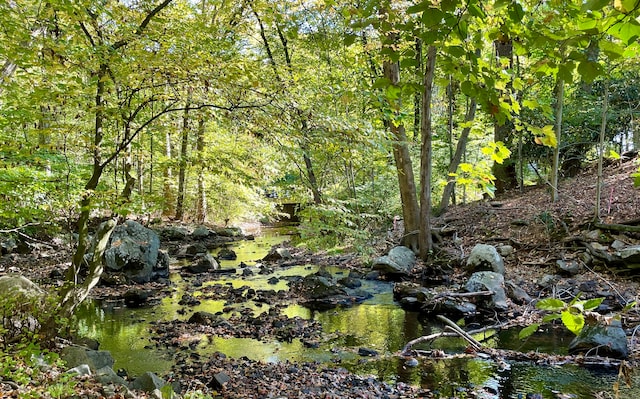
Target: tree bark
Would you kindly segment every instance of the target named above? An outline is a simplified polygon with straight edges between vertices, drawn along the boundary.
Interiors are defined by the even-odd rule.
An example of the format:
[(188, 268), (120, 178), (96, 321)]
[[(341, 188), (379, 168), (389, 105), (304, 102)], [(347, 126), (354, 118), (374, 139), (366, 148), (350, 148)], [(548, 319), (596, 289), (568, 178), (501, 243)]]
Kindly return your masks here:
[(189, 102), (187, 102), (183, 116), (182, 136), (181, 143), (180, 157), (178, 177), (178, 188), (175, 219), (178, 220), (182, 220), (184, 216), (185, 184), (187, 165), (188, 148), (189, 128)]
[(601, 217), (600, 213), (601, 203), (601, 198), (603, 186), (603, 169), (604, 147), (606, 127), (607, 119), (608, 105), (609, 87), (607, 82), (605, 82), (605, 90), (603, 96), (602, 117), (600, 133), (598, 167), (598, 173), (596, 189), (596, 200), (594, 216), (596, 221), (600, 221)]
[(205, 120), (202, 111), (199, 115), (196, 146), (196, 157), (198, 166), (197, 189), (196, 212), (196, 218), (199, 223), (203, 223), (206, 221), (207, 213), (207, 200), (205, 182), (204, 152)]
[(558, 188), (559, 178), (559, 172), (560, 168), (559, 161), (560, 148), (561, 144), (562, 132), (563, 105), (564, 99), (564, 80), (559, 78), (556, 80), (555, 95), (555, 104), (554, 108), (555, 120), (554, 127), (557, 143), (553, 152), (553, 159), (551, 173), (551, 179), (552, 201), (557, 203), (559, 196)]
[(166, 130), (165, 137), (165, 155), (167, 163), (163, 171), (163, 196), (164, 200), (163, 213), (164, 216), (173, 216), (175, 213), (175, 193), (172, 185), (173, 179), (173, 171), (170, 162), (172, 158), (172, 147), (170, 130)]
[[(505, 159), (502, 163), (494, 162), (492, 169), (495, 179), (496, 193), (501, 193), (513, 188), (517, 187), (517, 176), (515, 162), (510, 159)], [(513, 63), (513, 41), (509, 38), (505, 37), (494, 41), (495, 53), (498, 59), (504, 58), (509, 60), (509, 65), (504, 69), (512, 69)], [(507, 121), (501, 125), (496, 121), (494, 124), (494, 142), (503, 142), (508, 148), (511, 146), (512, 132), (512, 124)]]
[(423, 80), (422, 107), (421, 136), (421, 157), (420, 180), (421, 185), (420, 204), (420, 232), (419, 241), (420, 255), (421, 259), (426, 260), (432, 250), (433, 244), (431, 233), (431, 186), (432, 164), (432, 119), (431, 104), (433, 93), (433, 83), (435, 72), (435, 64), (437, 52), (434, 45), (428, 47), (427, 54), (426, 68)]
[[(465, 127), (462, 132), (457, 144), (456, 149), (448, 169), (448, 174), (450, 175), (456, 172), (459, 165), (466, 150), (466, 147), (471, 128), (469, 127)], [(453, 194), (456, 180), (454, 176), (449, 176), (447, 184), (444, 189), (438, 212), (440, 214), (444, 212), (449, 205), (449, 201)], [(470, 100), (469, 108), (465, 117), (465, 122), (472, 122), (475, 118), (475, 114), (477, 107), (475, 97)]]
[[(419, 251), (418, 235), (420, 230), (420, 217), (415, 184), (412, 162), (409, 151), (407, 138), (404, 125), (400, 124), (396, 125), (394, 121), (388, 121), (389, 128), (394, 136), (393, 151), (396, 167), (401, 198), (405, 232), (403, 238), (402, 243), (416, 252)], [(398, 62), (384, 61), (383, 66), (383, 72), (385, 77), (390, 81), (392, 85), (398, 86), (400, 79)]]

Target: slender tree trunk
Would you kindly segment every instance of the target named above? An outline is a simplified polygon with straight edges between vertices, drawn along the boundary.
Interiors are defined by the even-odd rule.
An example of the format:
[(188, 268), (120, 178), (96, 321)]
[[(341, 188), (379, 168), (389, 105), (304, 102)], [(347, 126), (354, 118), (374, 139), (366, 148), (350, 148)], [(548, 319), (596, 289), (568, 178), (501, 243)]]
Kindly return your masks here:
[[(448, 174), (450, 175), (456, 172), (459, 165), (466, 150), (466, 147), (471, 128), (465, 126), (457, 143), (456, 149), (448, 169)], [(438, 212), (439, 213), (443, 213), (449, 205), (449, 201), (453, 194), (456, 180), (454, 176), (449, 176), (447, 184), (444, 189)], [(465, 117), (465, 122), (472, 122), (475, 118), (475, 114), (477, 107), (475, 97), (470, 100), (469, 108)]]
[(199, 223), (203, 223), (206, 221), (207, 213), (207, 200), (205, 182), (204, 151), (205, 127), (205, 121), (203, 113), (201, 111), (199, 115), (198, 125), (196, 147), (196, 157), (198, 165), (197, 190), (196, 211), (196, 218)]
[[(421, 136), (420, 132), (421, 120), (421, 116), (422, 108), (421, 103), (422, 97), (420, 92), (416, 92), (414, 96), (414, 124), (413, 139), (417, 142)], [(416, 39), (415, 48), (416, 55), (415, 56), (416, 66), (415, 68), (417, 76), (421, 76), (423, 67), (422, 62), (422, 46), (423, 48), (422, 39)]]
[(187, 103), (183, 117), (182, 135), (178, 179), (178, 188), (175, 219), (178, 220), (182, 220), (184, 216), (184, 208), (185, 192), (186, 190), (185, 185), (187, 166), (188, 149), (189, 127), (189, 101)]
[(172, 149), (171, 134), (169, 130), (166, 130), (165, 135), (165, 156), (167, 165), (163, 168), (163, 197), (164, 201), (163, 212), (163, 216), (173, 216), (175, 213), (175, 195), (172, 183), (173, 183), (173, 170), (170, 161), (172, 158)]
[(433, 246), (431, 231), (431, 186), (432, 164), (432, 119), (431, 104), (433, 92), (433, 82), (435, 74), (435, 64), (437, 52), (435, 46), (429, 46), (427, 53), (427, 63), (423, 81), (422, 108), (421, 137), (422, 135), (421, 148), (421, 157), (420, 180), (421, 185), (420, 204), (420, 258), (427, 261)]
[[(409, 151), (407, 138), (404, 125), (400, 124), (396, 125), (394, 121), (389, 121), (388, 125), (395, 138), (393, 145), (393, 151), (397, 172), (402, 205), (405, 234), (404, 232), (403, 244), (416, 252), (419, 252), (419, 245), (418, 236), (420, 229), (420, 216), (417, 198), (412, 162)], [(383, 65), (384, 76), (390, 81), (392, 85), (398, 85), (400, 80), (399, 69), (399, 65), (397, 62), (385, 61)]]
[(601, 221), (601, 216), (600, 212), (601, 206), (601, 198), (603, 186), (603, 164), (604, 152), (605, 136), (607, 121), (608, 103), (609, 87), (607, 82), (605, 82), (605, 87), (602, 110), (602, 116), (600, 133), (598, 167), (598, 175), (596, 189), (596, 200), (594, 216), (596, 221)]
[(559, 195), (558, 189), (560, 164), (559, 163), (559, 157), (561, 144), (562, 134), (563, 103), (564, 101), (564, 80), (559, 78), (556, 80), (555, 95), (555, 104), (554, 108), (555, 120), (554, 128), (557, 142), (557, 144), (553, 152), (553, 159), (551, 173), (551, 179), (552, 201), (554, 202), (558, 201)]

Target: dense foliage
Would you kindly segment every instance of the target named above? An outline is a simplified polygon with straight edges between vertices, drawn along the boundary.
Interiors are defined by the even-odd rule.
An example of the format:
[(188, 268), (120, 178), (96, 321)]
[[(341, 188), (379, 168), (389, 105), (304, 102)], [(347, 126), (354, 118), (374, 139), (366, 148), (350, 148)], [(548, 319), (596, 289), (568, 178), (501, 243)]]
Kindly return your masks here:
[[(114, 214), (219, 222), (277, 218), (277, 203), (301, 202), (305, 238), (311, 245), (363, 247), (369, 233), (388, 226), (395, 215), (403, 215), (393, 154), (397, 145), (407, 146), (415, 171), (432, 168), (427, 181), (417, 182), (418, 191), (428, 190), (434, 196), (423, 207), (437, 206), (447, 182), (458, 185), (444, 202), (469, 200), (508, 187), (543, 179), (575, 173), (582, 163), (596, 156), (605, 95), (608, 100), (606, 133), (607, 149), (617, 154), (635, 148), (640, 139), (635, 127), (638, 97), (637, 54), (639, 29), (637, 4), (629, 1), (548, 2), (508, 1), (380, 2), (316, 1), (282, 2), (275, 0), (234, 3), (214, 0), (110, 1), (20, 0), (0, 4), (0, 62), (3, 66), (0, 90), (0, 228), (12, 228), (32, 223), (46, 223), (51, 229), (72, 226), (81, 215)], [(383, 72), (384, 62), (398, 63), (400, 81), (392, 83)], [(418, 166), (418, 160), (425, 157), (424, 134), (429, 134), (429, 163)], [(427, 48), (434, 48), (434, 69), (427, 72)], [(401, 143), (392, 126), (406, 127), (407, 139)], [(425, 89), (425, 72), (433, 73), (433, 85)], [(430, 124), (420, 126), (427, 110)]]

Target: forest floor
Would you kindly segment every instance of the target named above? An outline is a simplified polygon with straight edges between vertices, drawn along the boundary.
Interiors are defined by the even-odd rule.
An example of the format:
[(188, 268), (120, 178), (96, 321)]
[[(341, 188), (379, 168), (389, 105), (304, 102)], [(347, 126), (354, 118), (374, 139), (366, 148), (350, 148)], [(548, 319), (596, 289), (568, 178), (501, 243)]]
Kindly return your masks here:
[[(509, 244), (516, 250), (505, 258), (506, 278), (523, 288), (533, 299), (555, 295), (569, 301), (575, 294), (575, 287), (590, 282), (591, 291), (586, 296), (609, 295), (621, 302), (639, 300), (640, 286), (637, 273), (609, 268), (600, 263), (589, 264), (582, 262), (585, 248), (575, 243), (587, 236), (606, 245), (617, 239), (627, 245), (640, 245), (640, 234), (598, 230), (593, 227), (596, 192), (596, 168), (582, 170), (578, 176), (562, 180), (559, 189), (559, 200), (553, 203), (547, 186), (542, 185), (509, 192), (493, 200), (452, 206), (447, 212), (433, 221), (440, 234), (435, 253), (435, 265), (419, 264), (414, 277), (427, 279), (446, 276), (449, 285), (464, 280), (463, 262), (475, 244)], [(368, 377), (354, 375), (340, 368), (317, 364), (268, 364), (241, 359), (229, 359), (220, 354), (207, 359), (197, 359), (192, 363), (198, 367), (173, 376), (186, 388), (211, 392), (213, 397), (230, 398), (296, 397), (319, 398), (405, 398), (432, 397), (428, 391), (402, 384), (390, 385)], [(605, 167), (600, 216), (600, 223), (640, 225), (640, 191), (634, 187), (631, 175), (638, 168), (635, 161), (611, 164)], [(18, 272), (38, 282), (48, 281), (52, 270), (68, 264), (71, 252), (58, 249), (54, 251), (42, 251), (28, 255), (0, 257), (0, 273)], [(582, 271), (574, 276), (559, 275), (550, 289), (539, 284), (544, 275), (558, 275), (557, 260), (581, 261)], [(537, 314), (532, 306), (511, 304), (512, 322), (526, 325), (535, 320)], [(391, 231), (377, 246), (381, 253), (397, 243), (400, 232)], [(103, 397), (100, 386), (87, 381), (80, 397)], [(640, 323), (637, 310), (624, 320), (627, 327)], [(12, 387), (0, 384), (0, 397), (14, 397)], [(640, 348), (637, 344), (630, 349), (632, 363), (640, 360)], [(349, 268), (364, 269), (365, 265), (353, 258), (347, 262)], [(122, 294), (100, 288), (95, 294), (102, 296)], [(216, 376), (230, 380), (215, 388)], [(326, 256), (322, 261), (330, 264), (334, 258)], [(196, 376), (205, 376), (210, 385), (203, 385), (203, 379)]]

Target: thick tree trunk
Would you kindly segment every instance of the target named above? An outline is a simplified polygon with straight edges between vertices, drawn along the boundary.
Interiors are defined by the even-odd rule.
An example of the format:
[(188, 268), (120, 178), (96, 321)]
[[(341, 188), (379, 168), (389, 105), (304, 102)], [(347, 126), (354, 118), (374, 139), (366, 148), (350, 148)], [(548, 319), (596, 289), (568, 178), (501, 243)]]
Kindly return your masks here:
[(564, 101), (564, 79), (557, 78), (555, 90), (555, 103), (554, 108), (555, 120), (554, 127), (557, 144), (554, 149), (553, 154), (553, 159), (551, 173), (551, 179), (552, 201), (554, 202), (558, 201), (559, 195), (558, 189), (560, 165), (559, 164), (559, 157), (562, 134), (563, 103)]
[(207, 200), (205, 184), (205, 177), (204, 156), (205, 122), (204, 115), (200, 112), (198, 123), (196, 147), (196, 157), (198, 165), (197, 190), (196, 211), (196, 218), (199, 223), (203, 223), (206, 221), (207, 213)]
[[(421, 136), (420, 132), (422, 105), (421, 107), (422, 96), (420, 92), (416, 91), (414, 98), (414, 124), (413, 139), (417, 142)], [(415, 60), (416, 64), (415, 69), (417, 76), (421, 76), (423, 67), (422, 62), (422, 49), (423, 45), (421, 39), (416, 39), (415, 48), (416, 55), (415, 56)]]
[(422, 106), (421, 139), (421, 157), (420, 180), (421, 185), (420, 198), (420, 232), (419, 241), (420, 255), (421, 259), (426, 260), (432, 250), (433, 244), (431, 233), (431, 186), (432, 164), (432, 119), (431, 104), (433, 92), (433, 83), (435, 72), (435, 63), (437, 52), (435, 46), (429, 46), (427, 53), (427, 63), (423, 81)]
[[(492, 169), (495, 179), (496, 193), (501, 193), (507, 190), (517, 187), (517, 175), (515, 162), (511, 159), (505, 159), (502, 163), (494, 162)], [(507, 59), (509, 63), (506, 69), (512, 69), (513, 59), (513, 42), (509, 37), (504, 39), (494, 41), (495, 53), (499, 60), (502, 58)], [(494, 124), (494, 142), (503, 142), (505, 146), (510, 147), (512, 138), (512, 124), (508, 121), (501, 125), (496, 121)]]
[[(397, 172), (402, 205), (405, 232), (404, 233), (403, 244), (418, 253), (419, 247), (418, 236), (420, 229), (420, 217), (415, 184), (412, 162), (409, 152), (407, 138), (404, 125), (396, 125), (394, 121), (389, 121), (388, 125), (395, 138), (393, 145), (393, 151)], [(384, 76), (394, 85), (398, 85), (400, 80), (399, 71), (399, 66), (397, 62), (384, 61), (383, 66)]]
[[(457, 144), (456, 149), (448, 168), (448, 174), (450, 175), (456, 172), (459, 165), (466, 150), (466, 147), (471, 127), (465, 127), (462, 132)], [(444, 189), (438, 212), (441, 213), (445, 211), (449, 204), (449, 200), (453, 196), (456, 181), (455, 177), (449, 176), (447, 184)], [(465, 117), (465, 122), (472, 122), (475, 118), (475, 114), (477, 107), (475, 97), (470, 100), (469, 108)]]
[(178, 188), (175, 219), (178, 220), (182, 220), (184, 216), (184, 208), (185, 192), (186, 190), (185, 185), (187, 166), (188, 147), (189, 129), (189, 103), (187, 103), (183, 117), (182, 135), (180, 155), (180, 159), (178, 177)]

